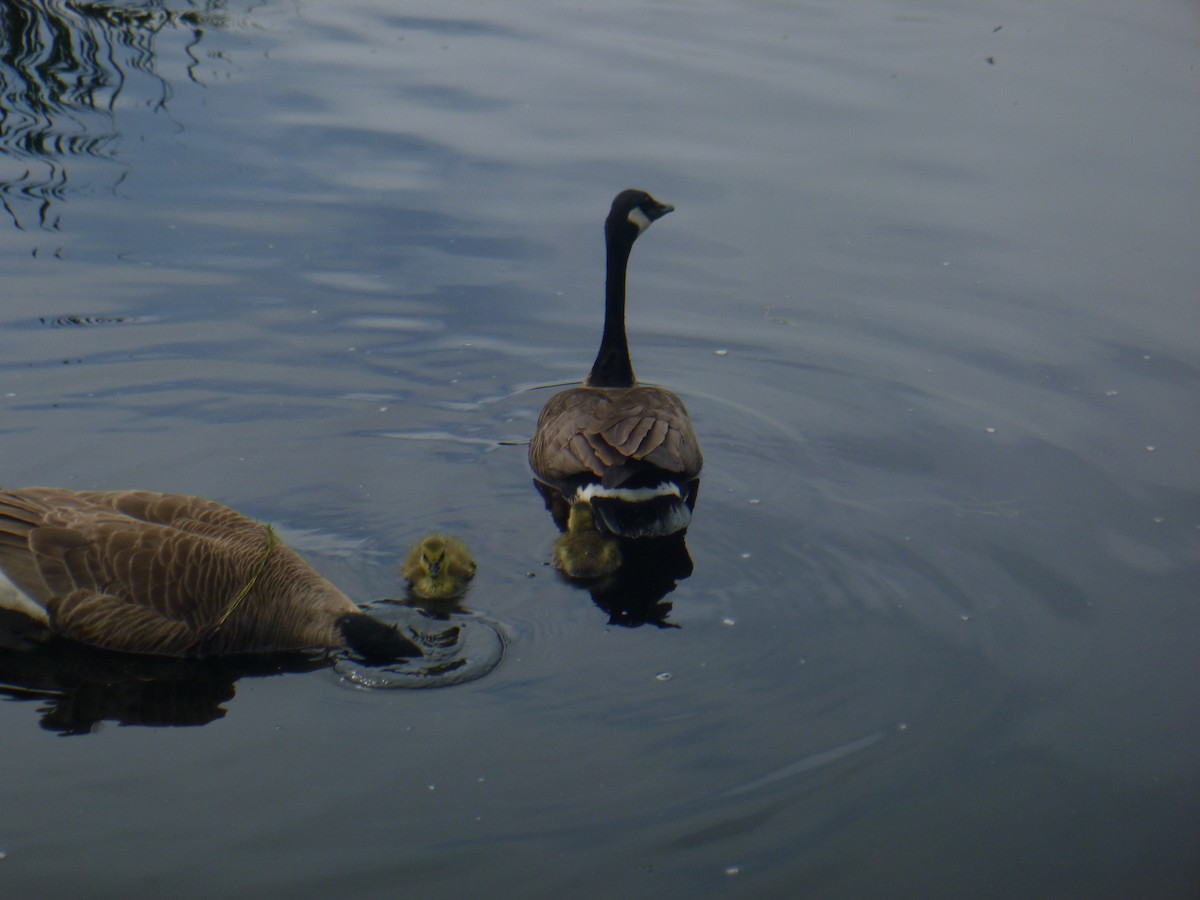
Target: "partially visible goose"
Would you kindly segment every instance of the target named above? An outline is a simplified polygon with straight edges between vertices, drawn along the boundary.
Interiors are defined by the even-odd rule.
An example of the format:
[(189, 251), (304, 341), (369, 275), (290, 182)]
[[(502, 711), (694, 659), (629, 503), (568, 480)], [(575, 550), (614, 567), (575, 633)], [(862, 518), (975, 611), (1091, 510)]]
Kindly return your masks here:
[(347, 647), (370, 661), (422, 655), (419, 648), (393, 628), (361, 612), (354, 603), (275, 537), (273, 530), (213, 501), (197, 497), (141, 491), (90, 492), (51, 488), (0, 490), (0, 577), (0, 605), (39, 620), (57, 635), (102, 648), (140, 654), (183, 657)]
[(703, 459), (685, 407), (676, 395), (662, 388), (638, 384), (633, 373), (625, 327), (626, 271), (632, 244), (652, 222), (675, 209), (640, 190), (625, 190), (616, 196), (605, 224), (607, 267), (604, 329), (597, 357), (582, 387), (565, 390), (552, 397), (542, 410), (530, 445), (529, 460), (537, 479), (559, 491), (569, 503), (588, 501), (607, 531), (626, 537), (652, 537), (673, 534), (688, 527)]
[(439, 534), (431, 534), (425, 536), (410, 549), (401, 567), (401, 574), (409, 583), (413, 594), (422, 599), (436, 601), (456, 599), (464, 594), (476, 572), (477, 567), (466, 546), (461, 540), (452, 536)]

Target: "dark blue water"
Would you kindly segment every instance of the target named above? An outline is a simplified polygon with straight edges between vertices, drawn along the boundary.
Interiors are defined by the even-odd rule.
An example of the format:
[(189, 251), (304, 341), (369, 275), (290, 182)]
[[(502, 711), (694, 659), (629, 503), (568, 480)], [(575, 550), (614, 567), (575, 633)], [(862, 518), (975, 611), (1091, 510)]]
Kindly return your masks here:
[[(1200, 887), (1200, 722), (1195, 660), (1200, 632), (1200, 348), (1195, 8), (1184, 2), (770, 4), (746, 2), (565, 8), (554, 4), (40, 4), (0, 3), (0, 484), (173, 490), (210, 496), (273, 524), (323, 572), (361, 601), (399, 594), (399, 555), (423, 532), (448, 529), (468, 540), (481, 568), (464, 606), (504, 625), (507, 655), (485, 678), (437, 690), (361, 690), (327, 669), (152, 670), (115, 661), (0, 653), (6, 700), (0, 703), (0, 896), (450, 896), (473, 890), (514, 897), (1194, 897)], [(556, 531), (531, 484), (523, 445), (552, 386), (582, 377), (600, 335), (603, 217), (614, 192), (641, 186), (678, 208), (638, 242), (631, 261), (629, 331), (638, 376), (680, 392), (690, 409), (707, 461), (687, 548), (693, 566), (636, 595), (595, 596), (561, 581), (547, 565)]]

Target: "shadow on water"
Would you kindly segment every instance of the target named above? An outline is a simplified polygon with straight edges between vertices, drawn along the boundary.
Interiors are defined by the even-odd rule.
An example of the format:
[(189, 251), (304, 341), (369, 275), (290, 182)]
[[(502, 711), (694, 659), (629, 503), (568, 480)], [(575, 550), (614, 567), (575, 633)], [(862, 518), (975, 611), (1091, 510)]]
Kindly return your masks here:
[[(68, 170), (93, 159), (117, 167), (122, 133), (117, 118), (118, 108), (141, 104), (156, 114), (167, 114), (172, 92), (171, 82), (157, 69), (156, 39), (166, 30), (188, 31), (186, 78), (197, 82), (198, 48), (207, 29), (223, 27), (226, 19), (217, 0), (191, 5), (179, 12), (157, 2), (116, 4), (84, 3), (66, 5), (39, 0), (0, 0), (0, 203), (17, 228), (25, 231), (35, 219), (39, 229), (58, 231), (62, 220), (55, 207), (70, 194), (87, 186)], [(124, 180), (124, 172), (116, 177), (113, 190)], [(149, 83), (149, 89), (134, 84)]]

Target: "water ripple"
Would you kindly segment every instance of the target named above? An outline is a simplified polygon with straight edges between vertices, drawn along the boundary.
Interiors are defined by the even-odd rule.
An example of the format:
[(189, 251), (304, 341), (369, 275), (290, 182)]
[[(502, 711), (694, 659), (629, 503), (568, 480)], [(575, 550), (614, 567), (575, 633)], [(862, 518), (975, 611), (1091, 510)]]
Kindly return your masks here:
[[(36, 209), (36, 227), (50, 231), (60, 230), (60, 219), (53, 206), (80, 187), (68, 170), (90, 160), (118, 166), (118, 148), (123, 138), (116, 114), (119, 107), (141, 106), (153, 112), (165, 111), (174, 92), (169, 81), (159, 73), (155, 43), (159, 33), (171, 27), (192, 33), (187, 55), (195, 62), (195, 48), (207, 28), (224, 26), (225, 17), (209, 8), (176, 13), (155, 3), (128, 8), (86, 3), (69, 5), (39, 0), (23, 0), (0, 5), (0, 157), (8, 162), (0, 176), (0, 203), (18, 229), (27, 228), (29, 206)], [(119, 185), (126, 174), (122, 170), (112, 186)], [(194, 81), (197, 73), (189, 66), (187, 76)]]
[(379, 617), (394, 622), (423, 648), (424, 656), (380, 665), (371, 665), (346, 654), (335, 660), (333, 668), (345, 683), (363, 688), (376, 689), (445, 687), (474, 681), (492, 672), (502, 661), (507, 643), (503, 626), (476, 613), (460, 611), (439, 614), (397, 604), (390, 613)]

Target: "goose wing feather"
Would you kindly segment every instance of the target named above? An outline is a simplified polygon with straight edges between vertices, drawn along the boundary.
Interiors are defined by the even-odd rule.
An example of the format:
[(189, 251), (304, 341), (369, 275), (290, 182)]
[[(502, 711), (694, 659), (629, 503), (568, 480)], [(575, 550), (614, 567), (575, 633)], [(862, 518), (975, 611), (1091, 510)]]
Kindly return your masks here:
[(702, 468), (702, 457), (683, 403), (672, 392), (649, 386), (629, 388), (578, 388), (565, 391), (552, 398), (542, 412), (530, 448), (530, 462), (535, 472), (546, 481), (557, 482), (588, 474), (609, 482), (617, 471), (616, 484), (633, 474), (639, 468), (629, 463), (645, 463), (672, 475), (692, 479)]
[[(333, 639), (327, 634), (334, 615), (357, 610), (352, 603), (281, 542), (269, 544), (266, 527), (225, 506), (202, 498), (146, 492), (79, 492), (50, 488), (0, 491), (0, 567), (18, 586), (47, 609), (54, 631), (98, 646), (132, 652), (180, 655), (190, 653), (242, 592), (254, 587), (244, 604), (255, 613), (232, 622), (212, 648), (213, 652), (264, 649), (278, 645), (311, 646)], [(314, 632), (297, 612), (313, 610), (316, 603), (331, 615)]]
[(71, 639), (109, 650), (182, 657), (196, 648), (198, 632), (186, 623), (163, 616), (154, 609), (134, 604), (120, 597), (87, 590), (77, 590), (51, 599), (48, 609), (56, 632)]
[(210, 609), (248, 580), (262, 557), (266, 539), (263, 526), (229, 508), (201, 498), (143, 492), (76, 492), (54, 489), (31, 489), (18, 492), (0, 492), (0, 539), (6, 572), (12, 556), (24, 556), (22, 587), (42, 602), (80, 590), (107, 594), (185, 622), (204, 621), (221, 611)]
[(260, 526), (255, 544), (238, 543), (192, 534), (163, 525), (144, 523), (131, 524), (126, 518), (82, 520), (76, 527), (38, 527), (29, 532), (29, 547), (48, 596), (40, 597), (50, 606), (51, 599), (82, 592), (111, 597), (196, 629), (217, 618), (242, 587), (251, 581), (267, 547), (265, 530)]

